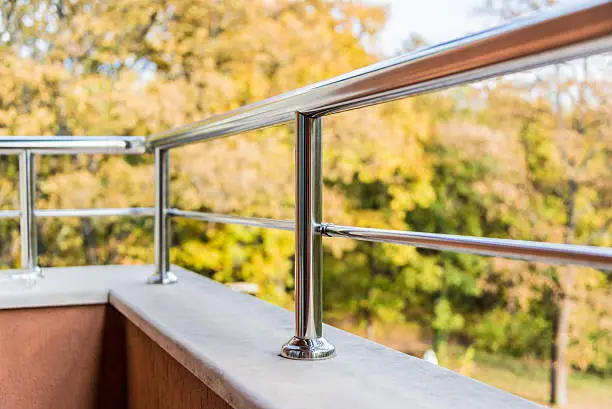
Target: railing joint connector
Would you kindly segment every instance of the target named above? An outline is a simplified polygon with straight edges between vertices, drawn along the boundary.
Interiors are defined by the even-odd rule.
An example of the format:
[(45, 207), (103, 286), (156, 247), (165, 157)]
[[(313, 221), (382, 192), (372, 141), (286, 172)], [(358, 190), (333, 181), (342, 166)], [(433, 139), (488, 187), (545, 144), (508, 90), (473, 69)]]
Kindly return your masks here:
[(320, 223), (320, 224), (316, 226), (315, 231), (321, 235), (322, 236), (328, 237), (332, 237), (328, 232), (329, 229), (334, 227), (335, 225), (332, 223)]

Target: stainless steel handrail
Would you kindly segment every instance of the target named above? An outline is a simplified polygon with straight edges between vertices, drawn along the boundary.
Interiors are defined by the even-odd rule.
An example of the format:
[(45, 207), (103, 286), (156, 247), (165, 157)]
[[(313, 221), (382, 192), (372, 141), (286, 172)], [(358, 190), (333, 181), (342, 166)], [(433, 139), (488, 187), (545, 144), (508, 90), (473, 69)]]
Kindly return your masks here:
[(34, 279), (42, 274), (38, 262), (37, 217), (63, 217), (67, 216), (84, 217), (118, 215), (139, 215), (152, 214), (153, 210), (133, 209), (85, 209), (35, 210), (36, 194), (36, 174), (34, 164), (34, 154), (142, 154), (146, 152), (145, 137), (121, 136), (87, 137), (79, 136), (13, 136), (11, 137), (0, 137), (0, 155), (19, 154), (19, 188), (20, 210), (0, 211), (0, 219), (15, 217), (20, 219), (21, 272), (17, 276), (21, 278)]
[(576, 5), (554, 8), (527, 18), (516, 20), (505, 25), (394, 58), (336, 77), (289, 92), (219, 115), (152, 136), (146, 141), (150, 148), (172, 148), (195, 142), (217, 138), (293, 121), (296, 111), (314, 117), (382, 103), (417, 94), (439, 90), (458, 85), (571, 59), (612, 49), (612, 3), (604, 0), (598, 0)]
[(94, 136), (90, 137), (76, 136), (12, 136), (10, 137), (0, 137), (0, 155), (18, 154), (21, 150), (27, 150), (36, 154), (94, 154), (98, 153), (111, 154), (141, 154), (146, 152), (145, 138), (141, 136)]
[[(602, 247), (549, 243), (530, 241), (454, 235), (344, 226), (323, 222), (317, 229), (317, 233), (325, 236), (347, 238), (365, 241), (408, 245), (442, 251), (451, 251), (489, 256), (518, 259), (526, 261), (581, 265), (599, 269), (612, 271), (612, 249)], [(174, 217), (210, 222), (289, 231), (295, 231), (295, 221), (229, 215), (205, 212), (189, 211), (172, 208), (167, 211)], [(34, 211), (35, 217), (74, 217), (129, 216), (154, 216), (154, 208), (143, 207), (139, 208), (96, 208), (74, 209), (39, 209)], [(19, 218), (22, 213), (18, 210), (0, 210), (0, 219)]]
[(21, 215), (21, 211), (19, 210), (0, 210), (0, 219), (4, 219), (19, 218)]
[[(599, 269), (612, 271), (612, 249), (602, 247), (529, 241), (443, 234), (356, 227), (352, 226), (342, 226), (324, 222), (317, 225), (316, 233), (324, 236), (346, 238), (364, 241), (407, 245), (442, 251), (451, 251), (478, 255), (519, 259), (525, 261), (580, 265)], [(168, 209), (171, 216), (210, 222), (242, 225), (246, 226), (291, 231), (295, 230), (295, 221), (228, 215), (213, 213)]]
[(21, 266), (26, 271), (26, 275), (36, 277), (41, 274), (41, 270), (38, 264), (38, 247), (36, 217), (34, 213), (36, 197), (36, 186), (35, 182), (36, 178), (33, 153), (27, 149), (20, 152), (19, 159), (20, 225)]
[(132, 207), (130, 208), (94, 208), (72, 209), (42, 209), (34, 211), (37, 217), (77, 217), (81, 218), (109, 216), (154, 216), (154, 208), (142, 207)]
[(570, 264), (586, 266), (599, 269), (612, 271), (612, 249), (592, 246), (574, 245), (516, 240), (417, 232), (364, 228), (349, 226), (340, 226), (329, 223), (321, 226), (322, 234), (326, 236), (347, 238), (365, 241), (384, 243), (401, 244), (442, 251), (450, 251), (488, 256), (518, 259), (526, 261), (560, 264)]
[[(94, 208), (72, 209), (42, 209), (34, 210), (34, 215), (37, 217), (76, 217), (80, 218), (110, 216), (154, 216), (154, 208), (140, 207), (134, 207), (132, 208)], [(18, 210), (0, 210), (0, 219), (15, 218), (19, 218), (22, 212)]]
[(290, 231), (294, 231), (295, 227), (295, 221), (273, 219), (252, 217), (236, 216), (213, 213), (181, 210), (172, 208), (168, 210), (171, 216), (176, 217), (185, 218), (203, 221), (229, 224), (233, 224), (253, 227), (273, 229)]
[[(295, 302), (296, 320), (296, 335), (280, 350), (283, 357), (298, 359), (321, 359), (333, 356), (335, 348), (324, 339), (321, 329), (321, 232), (331, 236), (414, 245), (422, 247), (557, 263), (575, 263), (605, 268), (612, 268), (612, 256), (608, 249), (594, 248), (586, 250), (571, 246), (492, 239), (356, 228), (321, 224), (321, 158), (320, 145), (322, 116), (490, 78), (597, 53), (612, 50), (612, 1), (597, 0), (582, 4), (557, 8), (486, 31), (392, 59), (185, 126), (152, 136), (146, 145), (156, 153), (156, 272), (153, 282), (173, 281), (174, 277), (169, 270), (169, 231), (168, 216), (174, 214), (186, 217), (190, 214), (169, 209), (169, 172), (168, 157), (169, 149), (200, 141), (204, 141), (294, 121), (297, 129), (296, 144)], [(212, 221), (221, 219), (215, 215), (191, 214), (196, 218)], [(232, 216), (224, 218), (228, 222), (247, 222)]]
[[(280, 351), (283, 356), (295, 359), (323, 359), (334, 355), (334, 347), (323, 338), (321, 312), (322, 236), (349, 238), (377, 242), (411, 245), (416, 247), (562, 264), (576, 264), (612, 271), (612, 250), (607, 248), (476, 237), (339, 226), (321, 222), (321, 148), (322, 116), (390, 101), (593, 54), (612, 50), (612, 1), (595, 0), (583, 4), (552, 8), (548, 11), (495, 28), (385, 61), (216, 116), (155, 135), (146, 140), (141, 137), (0, 137), (0, 154), (20, 154), (20, 210), (0, 211), (0, 218), (20, 217), (22, 233), (22, 263), (30, 272), (38, 273), (36, 243), (36, 217), (155, 215), (155, 272), (149, 282), (165, 284), (176, 282), (177, 278), (170, 270), (170, 217), (176, 217), (294, 231), (296, 239), (295, 266), (296, 334)], [(296, 222), (180, 210), (169, 207), (169, 154), (171, 148), (285, 123), (296, 122)], [(141, 154), (151, 150), (155, 156), (155, 208), (34, 210), (35, 183), (32, 154), (100, 153)]]

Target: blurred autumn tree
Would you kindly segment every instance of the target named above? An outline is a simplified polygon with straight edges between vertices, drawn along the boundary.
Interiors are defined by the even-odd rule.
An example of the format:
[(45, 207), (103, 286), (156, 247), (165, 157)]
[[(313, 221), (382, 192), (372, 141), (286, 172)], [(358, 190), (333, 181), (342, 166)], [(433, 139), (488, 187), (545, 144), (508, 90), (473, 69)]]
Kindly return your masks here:
[[(385, 23), (384, 9), (355, 2), (320, 0), (156, 1), (132, 0), (121, 2), (57, 1), (2, 1), (0, 33), (0, 135), (149, 135), (361, 67), (377, 60), (364, 45)], [(612, 242), (611, 142), (609, 60), (603, 58), (578, 74), (543, 71), (529, 78), (513, 77), (327, 117), (324, 121), (324, 220), (341, 224), (455, 234), (540, 240), (610, 246)], [(331, 238), (325, 241), (325, 305), (329, 320), (361, 330), (370, 338), (377, 338), (377, 324), (418, 323), (437, 350), (451, 341), (490, 351), (549, 358), (559, 349), (559, 321), (568, 299), (574, 305), (568, 323), (565, 365), (604, 374), (612, 372), (612, 324), (610, 320), (610, 277), (592, 269), (569, 269)], [(282, 126), (172, 151), (172, 202), (178, 208), (288, 219), (293, 219), (293, 127)], [(172, 262), (224, 282), (247, 281), (258, 284), (260, 297), (283, 306), (291, 306), (293, 241), (291, 233), (176, 219)], [(152, 206), (153, 192), (151, 157), (91, 156), (38, 157), (38, 208)], [(42, 265), (152, 263), (152, 221), (146, 218), (39, 219)], [(17, 209), (17, 161), (4, 155), (0, 160), (0, 209)], [(19, 253), (17, 223), (0, 222), (0, 265), (14, 268)], [(413, 34), (406, 47), (420, 47), (425, 40)], [(550, 85), (550, 75), (562, 75), (557, 89)]]
[[(232, 1), (129, 1), (120, 3), (47, 1), (28, 3), (2, 1), (1, 45), (3, 82), (0, 91), (0, 132), (4, 135), (146, 135), (180, 125), (374, 62), (359, 40), (378, 30), (385, 19), (382, 9), (336, 1)], [(286, 128), (263, 131), (264, 137), (275, 136), (275, 141), (259, 143), (243, 138), (229, 143), (192, 146), (174, 153), (176, 203), (187, 208), (291, 217), (292, 199), (291, 172), (278, 172), (282, 163), (290, 164), (291, 134)], [(223, 280), (253, 279), (263, 286), (262, 297), (289, 305), (291, 239), (286, 234), (179, 222), (176, 234), (180, 244), (173, 251), (174, 260)], [(39, 162), (39, 208), (148, 206), (152, 203), (151, 158), (83, 156), (44, 158)], [(151, 262), (150, 220), (41, 220), (41, 262), (45, 265)], [(14, 186), (15, 162), (3, 157), (6, 178), (2, 208), (15, 208)], [(2, 245), (5, 263), (15, 265), (17, 245)], [(247, 243), (254, 251), (245, 253), (230, 245), (234, 242)]]
[[(512, 191), (519, 218), (513, 218), (512, 223), (521, 237), (569, 244), (610, 245), (610, 228), (612, 217), (609, 176), (612, 172), (612, 126), (610, 96), (610, 59), (594, 57), (557, 65), (550, 69), (540, 70), (536, 75), (505, 84), (490, 98), (491, 112), (485, 122), (513, 137), (516, 155), (512, 185), (506, 187), (505, 196)], [(521, 274), (521, 268), (513, 268), (501, 269), (522, 282), (522, 292), (540, 300), (552, 325), (551, 333), (550, 403), (562, 406), (567, 403), (567, 374), (570, 363), (580, 366), (591, 365), (598, 348), (580, 336), (596, 326), (600, 332), (610, 330), (600, 319), (610, 312), (600, 308), (608, 305), (606, 292), (598, 291), (606, 281), (606, 276), (596, 271), (570, 266), (563, 267), (533, 266), (535, 276)], [(558, 2), (554, 0), (486, 0), (484, 10), (506, 20), (529, 13), (539, 11)], [(571, 313), (572, 307), (593, 309), (599, 312), (592, 315), (593, 321), (585, 322), (583, 313)], [(575, 354), (568, 350), (571, 343), (580, 344), (581, 348), (574, 347)], [(593, 303), (593, 297), (600, 299)]]

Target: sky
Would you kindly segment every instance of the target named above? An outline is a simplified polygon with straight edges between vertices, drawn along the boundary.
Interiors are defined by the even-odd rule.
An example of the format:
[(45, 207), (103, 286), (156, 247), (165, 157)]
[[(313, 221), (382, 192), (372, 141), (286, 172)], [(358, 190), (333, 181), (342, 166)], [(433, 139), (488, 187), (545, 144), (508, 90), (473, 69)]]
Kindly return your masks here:
[(426, 39), (428, 43), (434, 44), (446, 41), (496, 25), (498, 21), (494, 16), (486, 16), (476, 10), (484, 4), (486, 0), (370, 0), (373, 4), (389, 5), (389, 19), (377, 42), (377, 47), (386, 55), (393, 55), (400, 49), (403, 41), (411, 33), (417, 33)]
[[(395, 55), (401, 48), (403, 41), (412, 33), (420, 34), (429, 44), (433, 45), (499, 25), (501, 21), (495, 16), (486, 14), (478, 10), (486, 4), (486, 0), (366, 0), (367, 3), (389, 6), (388, 22), (376, 42), (376, 47), (383, 55), (390, 56)], [(559, 0), (560, 4), (572, 4), (584, 2), (584, 0)]]

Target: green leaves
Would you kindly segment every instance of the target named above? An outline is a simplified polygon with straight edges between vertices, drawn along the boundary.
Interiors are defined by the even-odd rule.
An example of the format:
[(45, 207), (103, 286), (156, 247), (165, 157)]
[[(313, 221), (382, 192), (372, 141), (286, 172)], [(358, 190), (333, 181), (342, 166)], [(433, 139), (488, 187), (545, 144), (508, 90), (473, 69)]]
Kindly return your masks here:
[[(363, 45), (384, 26), (385, 8), (338, 0), (168, 1), (129, 0), (121, 2), (13, 2), (10, 16), (3, 9), (0, 30), (0, 135), (147, 135), (192, 122), (373, 63), (378, 59)], [(323, 136), (324, 222), (424, 232), (603, 245), (612, 245), (612, 152), (609, 75), (605, 64), (599, 64), (590, 75), (577, 75), (526, 84), (509, 78), (487, 86), (465, 87), (326, 117)], [(545, 355), (551, 329), (549, 319), (563, 289), (565, 269), (454, 253), (325, 238), (324, 280), (326, 317), (337, 323), (372, 329), (379, 323), (418, 323), (425, 339), (460, 339), (485, 349)], [(188, 146), (171, 152), (171, 205), (184, 209), (285, 219), (294, 218), (293, 126), (279, 126), (222, 140)], [(292, 304), (294, 243), (292, 233), (173, 219), (172, 261), (222, 282), (247, 281), (258, 285), (259, 297), (289, 308)], [(151, 157), (70, 156), (43, 158), (38, 161), (38, 208), (151, 206), (154, 195)], [(79, 219), (40, 220), (42, 265), (152, 263), (152, 223), (151, 219), (113, 218), (91, 221), (87, 228)], [(581, 269), (572, 287), (577, 316), (572, 324), (572, 360), (579, 368), (610, 368), (610, 322), (599, 318), (610, 313), (609, 282), (593, 270)], [(0, 209), (17, 209), (15, 158), (0, 157)], [(15, 267), (19, 255), (17, 223), (0, 222), (0, 265)], [(558, 107), (556, 92), (566, 95)]]

